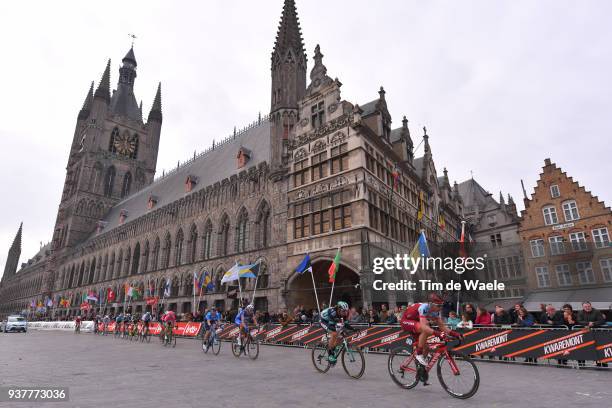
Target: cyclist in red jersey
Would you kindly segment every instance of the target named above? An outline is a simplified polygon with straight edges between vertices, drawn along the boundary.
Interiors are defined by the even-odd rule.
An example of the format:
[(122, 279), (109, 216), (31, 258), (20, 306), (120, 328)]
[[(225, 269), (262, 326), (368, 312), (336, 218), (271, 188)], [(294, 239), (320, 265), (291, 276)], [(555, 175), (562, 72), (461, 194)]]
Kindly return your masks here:
[(441, 317), (440, 310), (444, 302), (439, 295), (432, 293), (429, 298), (429, 303), (416, 303), (407, 308), (401, 318), (400, 324), (403, 330), (419, 336), (416, 351), (416, 358), (419, 363), (423, 365), (427, 365), (426, 354), (427, 356), (427, 338), (433, 334), (440, 335), (441, 332), (433, 329), (430, 325), (429, 320), (433, 321), (442, 331), (453, 337), (461, 337), (461, 334), (448, 328)]

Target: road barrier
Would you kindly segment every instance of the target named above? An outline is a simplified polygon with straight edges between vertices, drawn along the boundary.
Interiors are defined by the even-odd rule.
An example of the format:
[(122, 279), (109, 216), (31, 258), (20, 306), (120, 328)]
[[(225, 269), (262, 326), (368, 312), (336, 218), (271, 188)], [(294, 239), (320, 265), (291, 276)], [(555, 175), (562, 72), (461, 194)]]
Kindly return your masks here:
[[(593, 361), (600, 364), (612, 362), (612, 329), (601, 328), (591, 329), (580, 327), (571, 329), (546, 327), (518, 328), (510, 326), (493, 327), (485, 326), (471, 329), (457, 329), (465, 336), (462, 344), (452, 349), (456, 352), (477, 357), (488, 357), (509, 360), (520, 358), (535, 360), (562, 360)], [(317, 324), (267, 324), (251, 328), (251, 335), (263, 344), (308, 347), (325, 338), (325, 331)], [(349, 343), (369, 351), (383, 352), (406, 345), (410, 335), (396, 325), (352, 325), (358, 331), (348, 339)], [(202, 322), (178, 322), (173, 330), (174, 335), (193, 338), (198, 337), (202, 329)], [(74, 330), (74, 321), (57, 321), (55, 322), (29, 322), (27, 327), (38, 330)], [(225, 324), (219, 331), (219, 339), (230, 340), (238, 335), (239, 327), (234, 324)], [(117, 327), (116, 322), (111, 322), (104, 327), (103, 323), (98, 323), (98, 331), (114, 332)], [(149, 328), (152, 336), (161, 333), (162, 326), (160, 322), (151, 322)], [(94, 325), (92, 321), (82, 321), (81, 332), (92, 332)], [(123, 330), (123, 323), (120, 323), (119, 331)]]

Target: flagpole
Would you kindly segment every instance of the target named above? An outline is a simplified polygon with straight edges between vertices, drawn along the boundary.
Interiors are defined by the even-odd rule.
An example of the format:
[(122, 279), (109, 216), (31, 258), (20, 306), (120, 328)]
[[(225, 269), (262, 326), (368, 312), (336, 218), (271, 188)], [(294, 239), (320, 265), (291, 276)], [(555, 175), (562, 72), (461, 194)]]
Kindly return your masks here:
[[(260, 273), (258, 268), (258, 274), (256, 275), (256, 279), (254, 288), (253, 293), (251, 304), (254, 304), (254, 300), (257, 287), (258, 278)], [(260, 264), (261, 260), (261, 258), (259, 258), (256, 263), (256, 264)]]
[(192, 304), (192, 316), (195, 317), (195, 293), (197, 277), (197, 273), (196, 275), (195, 273), (194, 278), (192, 290), (193, 299)]
[[(332, 286), (330, 296), (329, 307), (331, 307), (332, 303), (333, 293), (335, 285), (336, 276), (338, 272), (338, 270), (334, 270), (334, 279), (332, 283)], [(341, 247), (339, 247), (337, 251), (337, 254), (332, 262), (333, 264), (335, 260), (341, 250)], [(338, 263), (338, 268), (339, 270), (340, 266)]]
[(310, 270), (313, 285), (314, 295), (315, 293), (315, 298), (319, 315), (319, 319), (321, 315), (321, 311), (320, 307), (317, 293), (316, 288), (314, 277), (314, 274), (311, 265)]

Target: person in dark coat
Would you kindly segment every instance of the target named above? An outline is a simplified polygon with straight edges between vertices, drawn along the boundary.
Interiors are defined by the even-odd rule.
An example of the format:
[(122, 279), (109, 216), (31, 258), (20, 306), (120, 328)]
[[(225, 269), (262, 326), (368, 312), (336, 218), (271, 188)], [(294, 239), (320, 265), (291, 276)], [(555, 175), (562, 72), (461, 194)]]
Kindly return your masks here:
[(561, 326), (565, 324), (563, 314), (555, 309), (556, 308), (550, 304), (545, 307), (545, 312), (540, 316), (539, 323), (554, 326)]
[(507, 325), (512, 324), (512, 319), (510, 315), (504, 310), (502, 306), (496, 304), (495, 308), (495, 312), (493, 315), (493, 323), (496, 325)]
[(589, 301), (586, 301), (582, 303), (583, 310), (577, 313), (577, 320), (578, 324), (591, 328), (601, 326), (605, 324), (605, 319), (600, 311), (594, 309)]

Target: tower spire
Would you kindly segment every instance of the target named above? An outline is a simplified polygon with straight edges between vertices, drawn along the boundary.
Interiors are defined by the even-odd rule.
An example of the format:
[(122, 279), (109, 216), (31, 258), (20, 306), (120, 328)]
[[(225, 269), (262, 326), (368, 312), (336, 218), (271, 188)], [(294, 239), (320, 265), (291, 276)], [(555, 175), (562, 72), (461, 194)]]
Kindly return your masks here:
[(154, 99), (153, 104), (148, 116), (148, 122), (155, 121), (161, 123), (163, 118), (162, 112), (161, 97), (161, 82), (160, 82)]
[(111, 60), (109, 59), (106, 66), (99, 84), (95, 92), (94, 97), (104, 99), (108, 104), (110, 101), (110, 68)]
[(94, 94), (93, 93), (94, 83), (92, 80), (90, 87), (78, 116), (78, 120), (86, 119), (89, 115)]
[(295, 0), (285, 0), (282, 13), (273, 53), (273, 59), (276, 53), (281, 58), (286, 58), (288, 50), (294, 52), (293, 58), (298, 58), (302, 57), (306, 59), (304, 43), (302, 37), (295, 2)]
[(4, 273), (2, 277), (3, 280), (8, 277), (12, 275), (16, 272), (19, 260), (21, 254), (22, 234), (22, 229), (23, 223), (20, 223), (20, 226), (9, 250), (5, 266)]

